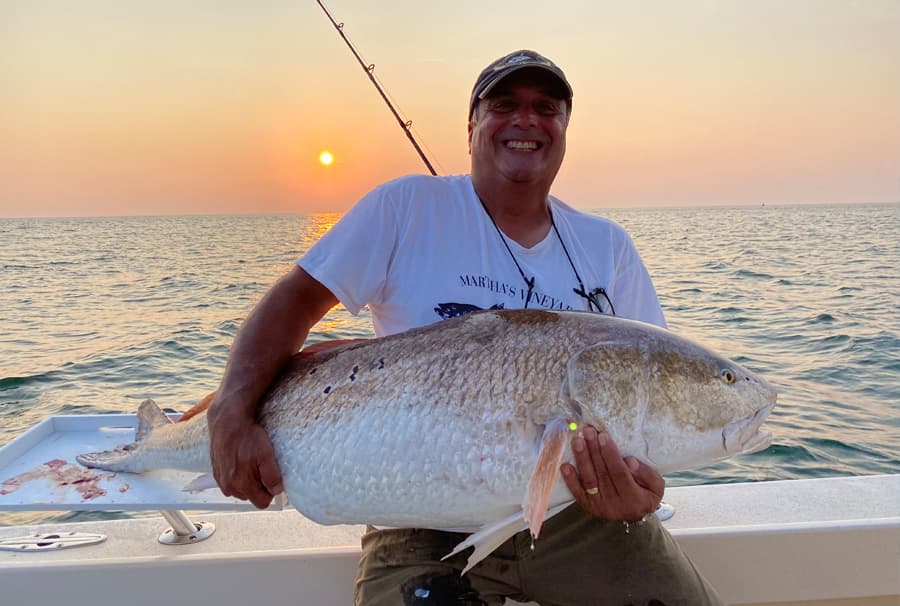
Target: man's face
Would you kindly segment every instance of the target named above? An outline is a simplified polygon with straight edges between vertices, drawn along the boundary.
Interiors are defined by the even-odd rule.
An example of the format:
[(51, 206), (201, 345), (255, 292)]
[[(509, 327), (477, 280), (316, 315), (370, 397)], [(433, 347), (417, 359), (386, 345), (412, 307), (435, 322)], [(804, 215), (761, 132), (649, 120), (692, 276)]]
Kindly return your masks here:
[(469, 148), (472, 158), (472, 174), (480, 178), (491, 178), (518, 183), (533, 183), (549, 188), (561, 165), (565, 152), (565, 137), (569, 116), (567, 102), (559, 98), (552, 77), (524, 70), (511, 75), (497, 85), (489, 97), (480, 101), (469, 124)]

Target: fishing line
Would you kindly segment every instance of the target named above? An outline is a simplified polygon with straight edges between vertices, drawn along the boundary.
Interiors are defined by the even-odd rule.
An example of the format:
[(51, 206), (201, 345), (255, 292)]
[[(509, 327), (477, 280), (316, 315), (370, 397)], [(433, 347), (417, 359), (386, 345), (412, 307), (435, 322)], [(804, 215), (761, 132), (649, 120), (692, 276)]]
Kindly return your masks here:
[(353, 45), (343, 31), (344, 24), (336, 21), (321, 0), (316, 0), (355, 57), (364, 71), (383, 99), (403, 130), (409, 140), (432, 175), (438, 176), (435, 170), (411, 132), (412, 121), (403, 119), (393, 105), (384, 90), (373, 75), (375, 65), (365, 63)]

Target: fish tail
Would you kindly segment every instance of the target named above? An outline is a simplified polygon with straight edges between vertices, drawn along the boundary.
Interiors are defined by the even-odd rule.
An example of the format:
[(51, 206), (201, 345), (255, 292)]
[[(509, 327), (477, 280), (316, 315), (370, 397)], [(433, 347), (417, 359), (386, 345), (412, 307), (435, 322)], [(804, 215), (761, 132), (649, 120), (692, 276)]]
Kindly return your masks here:
[(81, 464), (87, 467), (101, 469), (109, 471), (141, 471), (137, 468), (140, 445), (146, 441), (156, 428), (173, 423), (157, 404), (151, 399), (147, 399), (140, 404), (137, 414), (138, 424), (135, 434), (135, 440), (132, 444), (121, 445), (112, 450), (84, 454), (76, 456), (76, 460)]

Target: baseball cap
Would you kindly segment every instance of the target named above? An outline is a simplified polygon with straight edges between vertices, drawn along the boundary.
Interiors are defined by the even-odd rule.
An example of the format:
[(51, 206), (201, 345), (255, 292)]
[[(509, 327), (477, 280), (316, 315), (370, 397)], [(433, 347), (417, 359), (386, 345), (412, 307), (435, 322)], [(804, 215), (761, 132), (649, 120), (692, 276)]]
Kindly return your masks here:
[(524, 68), (539, 68), (545, 70), (557, 78), (567, 93), (566, 100), (570, 100), (573, 95), (572, 89), (563, 72), (558, 66), (545, 57), (534, 51), (522, 49), (512, 52), (494, 61), (481, 72), (476, 81), (471, 94), (469, 115), (470, 119), (474, 109), (480, 100), (486, 98), (492, 89), (502, 80), (511, 74)]

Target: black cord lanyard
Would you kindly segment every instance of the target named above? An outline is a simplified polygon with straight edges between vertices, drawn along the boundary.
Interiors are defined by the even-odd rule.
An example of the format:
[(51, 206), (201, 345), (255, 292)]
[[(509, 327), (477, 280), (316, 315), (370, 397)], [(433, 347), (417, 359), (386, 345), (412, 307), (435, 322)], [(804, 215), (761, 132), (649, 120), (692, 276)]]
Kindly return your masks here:
[(550, 216), (551, 224), (563, 249), (578, 282), (580, 288), (573, 288), (574, 292), (588, 301), (589, 311), (594, 311), (594, 306), (596, 306), (596, 311), (602, 313), (602, 309), (599, 301), (597, 295), (602, 295), (608, 303), (611, 315), (616, 316), (615, 311), (612, 303), (608, 295), (603, 287), (599, 287), (595, 288), (588, 293), (585, 289), (583, 282), (573, 262), (565, 244), (560, 234), (553, 218), (552, 211), (548, 205), (548, 212)]
[[(587, 300), (590, 311), (596, 311), (602, 314), (602, 308), (597, 295), (601, 295), (606, 299), (612, 316), (616, 315), (613, 305), (608, 295), (603, 287), (594, 288), (590, 292), (586, 291), (582, 280), (578, 272), (555, 223), (549, 204), (547, 208), (553, 230), (569, 262), (580, 288), (573, 288), (573, 292)], [(535, 277), (528, 278), (519, 264), (506, 239), (487, 207), (482, 199), (478, 196), (479, 201), (494, 227), (520, 274), (527, 288), (527, 293), (524, 308), (527, 309), (532, 297), (535, 283)]]
[(491, 221), (514, 263), (527, 287), (527, 293), (524, 308), (527, 309), (533, 295), (533, 291), (535, 282), (535, 277), (527, 278), (511, 249), (505, 237), (502, 233), (482, 199), (478, 195), (478, 198), (485, 212)]

